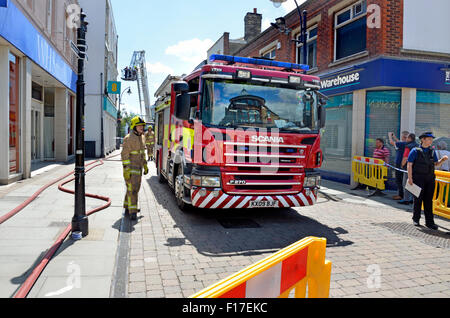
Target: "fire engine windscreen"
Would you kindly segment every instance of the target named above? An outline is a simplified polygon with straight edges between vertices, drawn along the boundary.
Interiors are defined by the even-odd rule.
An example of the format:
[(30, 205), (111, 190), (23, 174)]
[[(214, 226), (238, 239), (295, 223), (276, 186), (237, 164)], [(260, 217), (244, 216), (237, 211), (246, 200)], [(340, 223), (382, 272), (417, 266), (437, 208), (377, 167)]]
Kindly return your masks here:
[(301, 90), (284, 87), (279, 84), (268, 84), (238, 83), (222, 80), (209, 80), (205, 81), (202, 103), (202, 124), (222, 128), (252, 128), (277, 129), (281, 132), (309, 133), (318, 130), (318, 98), (315, 92), (310, 90)]

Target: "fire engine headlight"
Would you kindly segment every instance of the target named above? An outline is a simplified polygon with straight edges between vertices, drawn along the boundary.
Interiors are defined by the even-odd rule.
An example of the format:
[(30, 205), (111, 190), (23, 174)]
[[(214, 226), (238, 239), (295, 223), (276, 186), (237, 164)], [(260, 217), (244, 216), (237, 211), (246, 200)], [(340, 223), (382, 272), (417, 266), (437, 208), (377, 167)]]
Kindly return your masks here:
[(289, 76), (289, 83), (292, 84), (300, 84), (301, 82), (301, 77), (295, 76)]
[(191, 183), (194, 187), (195, 186), (201, 187), (202, 183), (202, 179), (201, 176), (193, 175), (191, 177)]
[(216, 177), (204, 176), (206, 177), (202, 177), (202, 186), (205, 187), (219, 187), (221, 186), (220, 181), (220, 177)]
[(251, 79), (252, 75), (250, 71), (240, 70), (238, 70), (236, 74), (237, 78), (240, 79)]
[(320, 186), (321, 178), (320, 176), (314, 176), (310, 177), (306, 177), (305, 179), (304, 186), (306, 188), (311, 188), (318, 187)]
[(220, 176), (204, 176), (192, 175), (191, 178), (191, 182), (192, 186), (203, 187), (209, 187), (220, 188), (221, 184), (221, 180)]

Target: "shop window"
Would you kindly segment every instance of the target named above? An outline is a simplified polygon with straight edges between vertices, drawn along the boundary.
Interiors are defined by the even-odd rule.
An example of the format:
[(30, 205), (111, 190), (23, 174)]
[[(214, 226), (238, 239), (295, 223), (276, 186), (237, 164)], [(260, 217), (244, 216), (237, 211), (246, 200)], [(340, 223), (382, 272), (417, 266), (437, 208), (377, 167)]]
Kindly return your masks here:
[(351, 173), (352, 138), (352, 117), (353, 95), (352, 93), (348, 94), (331, 97), (326, 106), (326, 124), (323, 133), (321, 147), (324, 154), (324, 161), (322, 167), (324, 170), (348, 174)]
[(398, 137), (400, 133), (401, 97), (401, 90), (394, 90), (392, 91), (367, 91), (366, 120), (365, 147), (365, 156), (369, 157), (373, 157), (373, 153), (375, 148), (376, 138), (382, 138), (385, 142), (385, 146), (389, 149), (390, 153), (389, 163), (395, 165), (395, 148), (388, 143), (389, 132), (394, 132)]
[(43, 100), (43, 87), (38, 84), (34, 82), (32, 82), (32, 98), (34, 99), (42, 102)]
[[(297, 43), (297, 62), (301, 64), (306, 64), (313, 68), (317, 66), (317, 39), (318, 29), (317, 25), (307, 30), (307, 63), (305, 63), (303, 56), (303, 44), (298, 42)], [(301, 41), (301, 35), (298, 35), (296, 40)]]
[(366, 1), (358, 1), (357, 3), (339, 12), (335, 16), (335, 61), (366, 50), (366, 29), (367, 31), (366, 5)]
[(425, 132), (432, 131), (437, 138), (434, 142), (435, 146), (438, 142), (443, 141), (447, 144), (447, 149), (450, 150), (450, 93), (446, 93), (427, 91), (417, 91), (416, 118), (416, 134), (419, 135)]
[(20, 137), (19, 130), (20, 132), (19, 95), (19, 58), (12, 54), (9, 54), (9, 172), (12, 174), (19, 173), (20, 165), (19, 167), (20, 157)]

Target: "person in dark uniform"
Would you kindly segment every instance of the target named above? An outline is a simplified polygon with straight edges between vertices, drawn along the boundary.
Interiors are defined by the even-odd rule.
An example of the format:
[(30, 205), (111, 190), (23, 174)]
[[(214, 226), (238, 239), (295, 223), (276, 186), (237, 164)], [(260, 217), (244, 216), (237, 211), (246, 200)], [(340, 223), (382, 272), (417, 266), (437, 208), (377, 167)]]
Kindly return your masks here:
[(433, 204), (433, 198), (435, 190), (435, 168), (440, 166), (449, 158), (445, 156), (439, 160), (434, 150), (431, 146), (435, 137), (430, 131), (419, 136), (421, 143), (420, 147), (412, 149), (408, 158), (408, 183), (411, 185), (415, 184), (421, 188), (422, 190), (419, 197), (414, 197), (414, 206), (413, 221), (415, 226), (420, 226), (420, 222), (422, 206), (423, 203), (426, 223), (426, 227), (435, 230), (439, 227), (434, 223)]

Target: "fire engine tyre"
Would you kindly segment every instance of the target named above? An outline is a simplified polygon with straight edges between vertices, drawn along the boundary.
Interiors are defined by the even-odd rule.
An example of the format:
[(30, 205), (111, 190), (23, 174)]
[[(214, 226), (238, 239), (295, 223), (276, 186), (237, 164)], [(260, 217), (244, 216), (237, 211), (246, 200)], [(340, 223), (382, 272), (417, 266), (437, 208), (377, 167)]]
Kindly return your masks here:
[(189, 212), (191, 206), (183, 201), (183, 198), (185, 194), (184, 180), (184, 176), (183, 169), (182, 165), (179, 165), (178, 167), (176, 176), (174, 182), (174, 190), (177, 204), (181, 211), (185, 212)]

